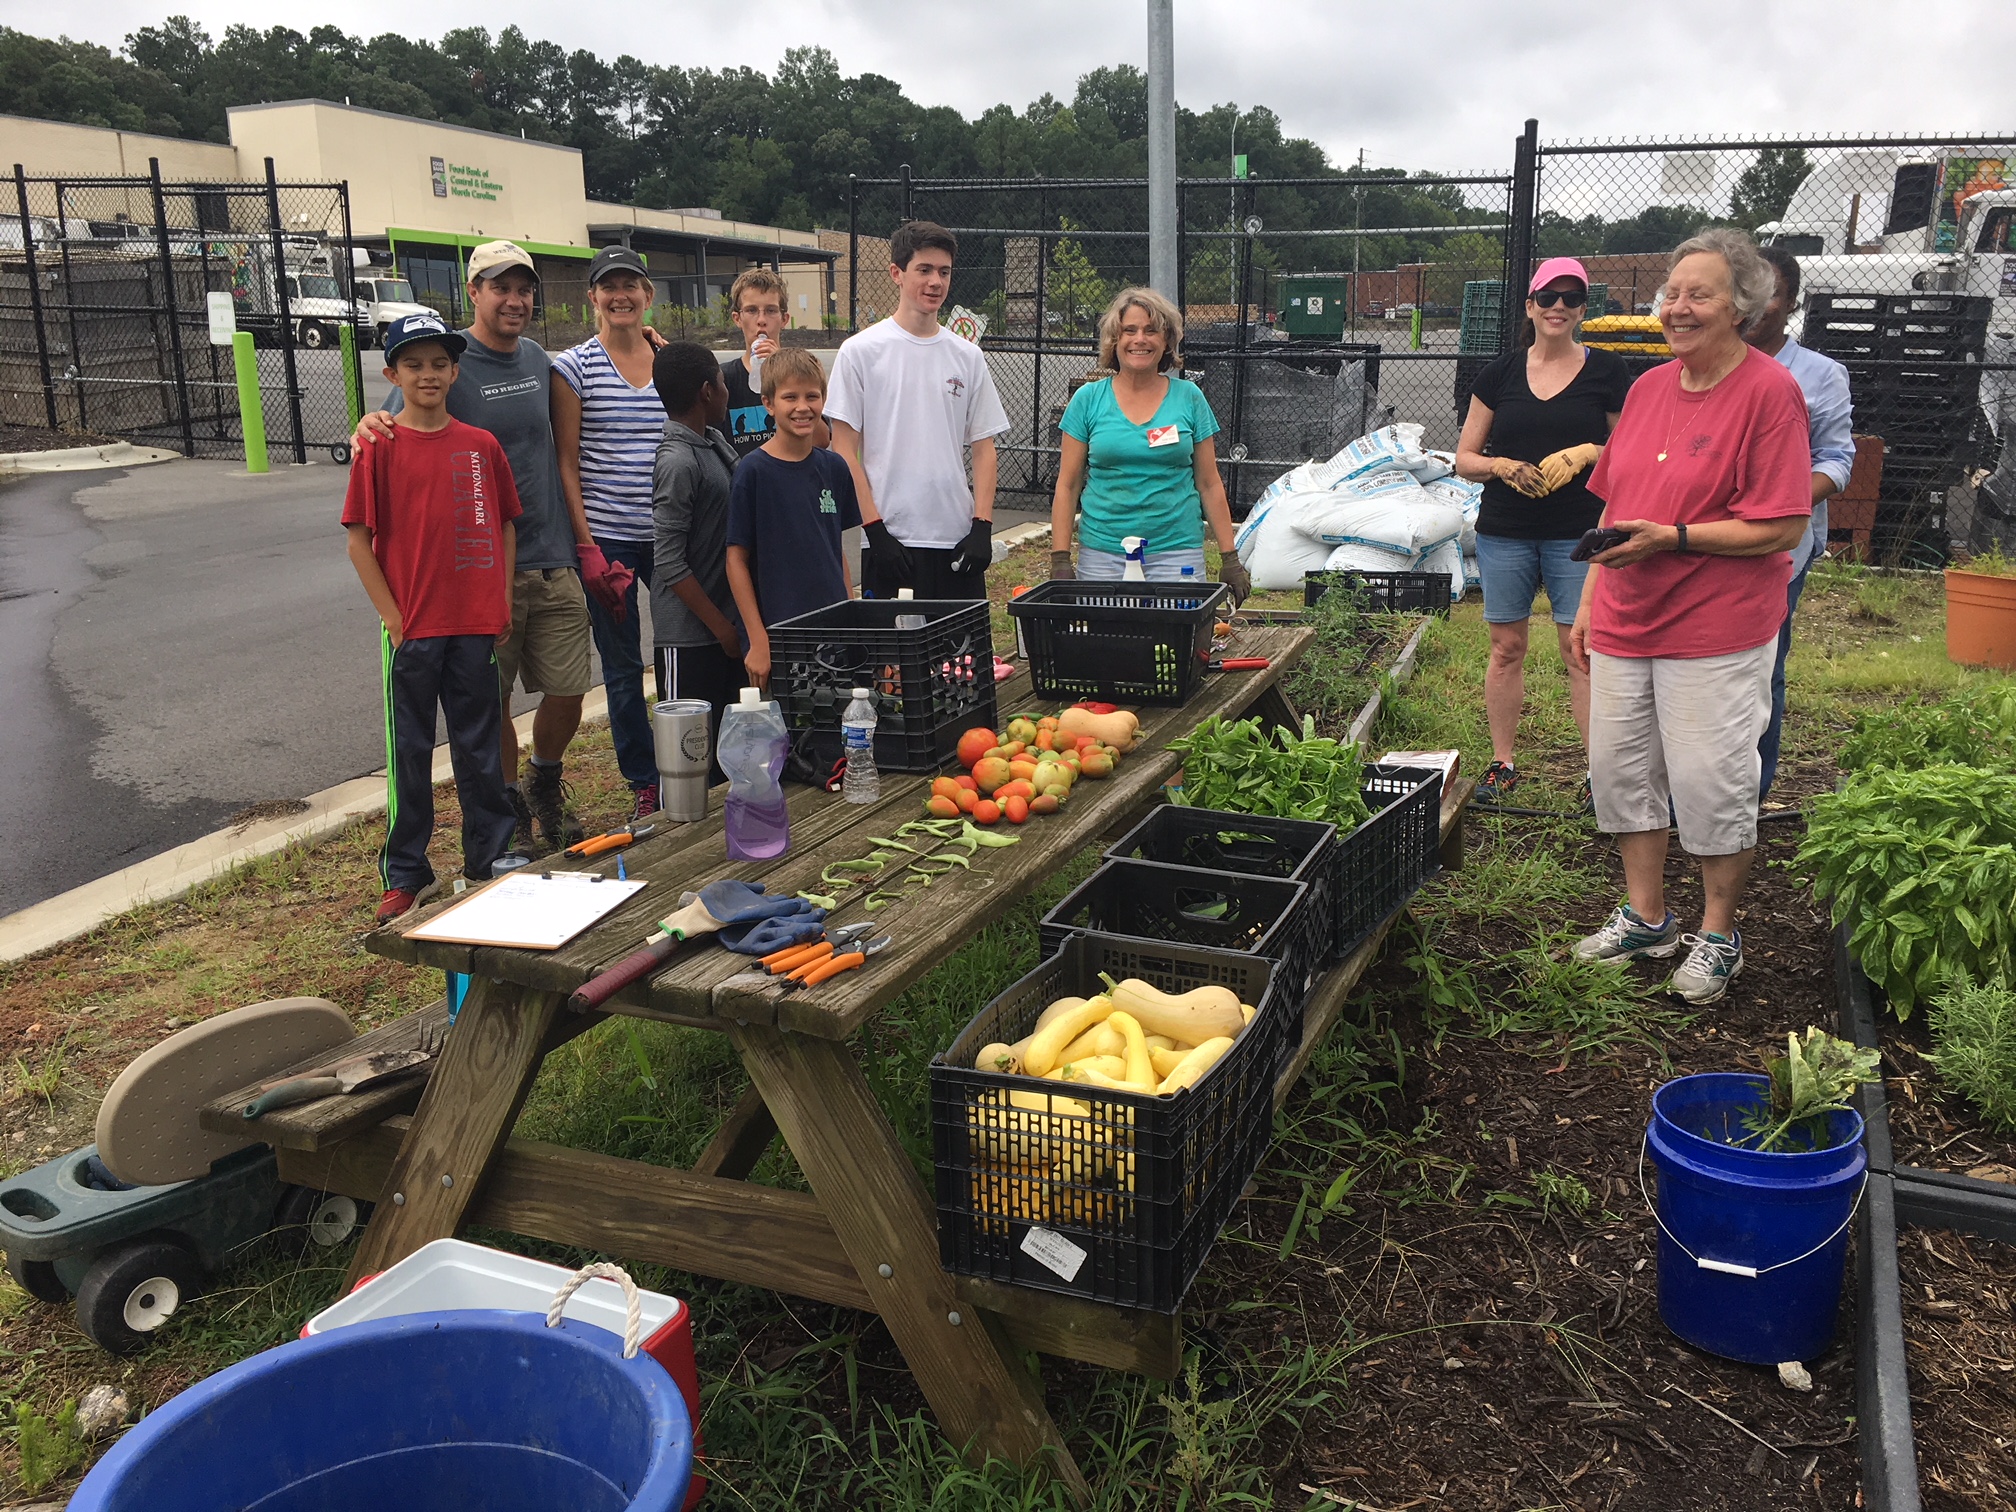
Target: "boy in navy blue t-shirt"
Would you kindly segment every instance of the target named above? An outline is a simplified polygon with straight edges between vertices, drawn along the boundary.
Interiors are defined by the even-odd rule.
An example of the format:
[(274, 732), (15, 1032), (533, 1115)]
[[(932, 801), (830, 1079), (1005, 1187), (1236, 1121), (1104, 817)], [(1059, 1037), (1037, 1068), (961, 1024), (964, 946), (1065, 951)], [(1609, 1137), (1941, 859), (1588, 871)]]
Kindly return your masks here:
[(842, 532), (861, 523), (852, 476), (844, 460), (814, 442), (824, 415), (825, 378), (816, 356), (802, 348), (783, 348), (764, 362), (762, 399), (777, 428), (769, 440), (742, 459), (732, 475), (727, 524), (727, 574), (749, 643), (743, 666), (757, 684), (767, 684), (771, 663), (768, 626), (852, 597), (842, 549)]

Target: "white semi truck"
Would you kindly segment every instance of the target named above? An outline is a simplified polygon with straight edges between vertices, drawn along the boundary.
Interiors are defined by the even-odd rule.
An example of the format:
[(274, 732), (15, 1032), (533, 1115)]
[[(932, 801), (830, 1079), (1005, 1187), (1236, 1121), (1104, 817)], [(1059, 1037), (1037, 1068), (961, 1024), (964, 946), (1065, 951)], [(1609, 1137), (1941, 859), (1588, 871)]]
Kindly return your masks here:
[(353, 285), (358, 306), (364, 312), (365, 324), (373, 346), (382, 347), (388, 328), (393, 321), (409, 315), (433, 313), (428, 306), (416, 302), (412, 285), (392, 267), (374, 262), (372, 253), (363, 247), (352, 250), (354, 272)]

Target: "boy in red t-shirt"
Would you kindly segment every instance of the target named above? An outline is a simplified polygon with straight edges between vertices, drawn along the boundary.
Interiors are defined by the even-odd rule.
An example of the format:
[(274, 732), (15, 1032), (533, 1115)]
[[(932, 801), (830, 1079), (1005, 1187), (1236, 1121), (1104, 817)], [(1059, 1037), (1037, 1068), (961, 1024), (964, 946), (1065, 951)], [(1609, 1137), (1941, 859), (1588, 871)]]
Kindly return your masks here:
[(388, 835), (381, 856), (380, 924), (406, 913), (435, 878), (426, 853), (434, 828), (432, 770), (437, 702), (443, 712), (461, 809), (464, 873), (472, 880), (486, 879), (511, 842), (516, 819), (505, 790), (500, 754), (501, 696), (494, 641), (509, 628), (518, 498), (504, 450), (490, 433), (451, 418), (445, 405), (466, 343), (435, 315), (404, 316), (387, 329), (385, 377), (404, 395), (391, 440), (357, 450), (343, 511), (350, 560), (381, 619), (388, 758)]

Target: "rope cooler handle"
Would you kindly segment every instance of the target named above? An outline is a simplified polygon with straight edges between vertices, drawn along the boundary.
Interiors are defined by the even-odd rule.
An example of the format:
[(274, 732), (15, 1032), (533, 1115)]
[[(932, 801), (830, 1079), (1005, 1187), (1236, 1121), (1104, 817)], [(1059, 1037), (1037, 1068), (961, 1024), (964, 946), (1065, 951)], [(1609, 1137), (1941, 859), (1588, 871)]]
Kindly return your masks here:
[(607, 1262), (593, 1262), (575, 1271), (558, 1289), (547, 1311), (546, 1326), (550, 1328), (560, 1324), (566, 1304), (578, 1289), (592, 1279), (607, 1279), (621, 1284), (626, 1302), (626, 1317), (623, 1335), (623, 1358), (635, 1358), (640, 1346), (641, 1328), (641, 1301), (639, 1292), (629, 1274), (620, 1266)]
[(1649, 1131), (1641, 1137), (1641, 1147), (1638, 1165), (1638, 1181), (1642, 1196), (1662, 1232), (1701, 1269), (1756, 1279), (1772, 1271), (1799, 1263), (1826, 1248), (1844, 1233), (1853, 1221), (1867, 1187), (1868, 1173), (1866, 1166), (1853, 1204), (1847, 1217), (1840, 1226), (1819, 1243), (1801, 1255), (1760, 1268), (1704, 1258), (1696, 1254), (1665, 1224), (1645, 1183), (1645, 1158)]

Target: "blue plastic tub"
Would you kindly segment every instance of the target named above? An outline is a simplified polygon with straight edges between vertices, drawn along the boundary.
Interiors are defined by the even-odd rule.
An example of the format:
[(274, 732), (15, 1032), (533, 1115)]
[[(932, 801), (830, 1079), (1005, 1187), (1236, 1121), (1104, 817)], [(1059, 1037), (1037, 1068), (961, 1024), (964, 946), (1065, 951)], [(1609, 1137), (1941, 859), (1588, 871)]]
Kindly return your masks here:
[(623, 1360), (621, 1340), (603, 1328), (566, 1320), (550, 1330), (539, 1313), (467, 1310), (407, 1315), (337, 1329), (257, 1355), (193, 1386), (141, 1421), (89, 1474), (69, 1504), (71, 1512), (348, 1512), (421, 1508), (443, 1512), (675, 1512), (684, 1498), (693, 1459), (689, 1419), (677, 1384), (648, 1353)]
[(1811, 1151), (1761, 1152), (1737, 1148), (1730, 1140), (1743, 1139), (1743, 1115), (1769, 1100), (1768, 1079), (1760, 1075), (1718, 1073), (1683, 1077), (1656, 1089), (1646, 1144), (1658, 1174), (1658, 1292), (1661, 1317), (1671, 1331), (1689, 1344), (1731, 1359), (1764, 1365), (1815, 1358), (1831, 1343), (1844, 1274), (1848, 1222), (1864, 1185), (1866, 1164), (1860, 1115), (1850, 1110), (1829, 1116), (1829, 1147)]

